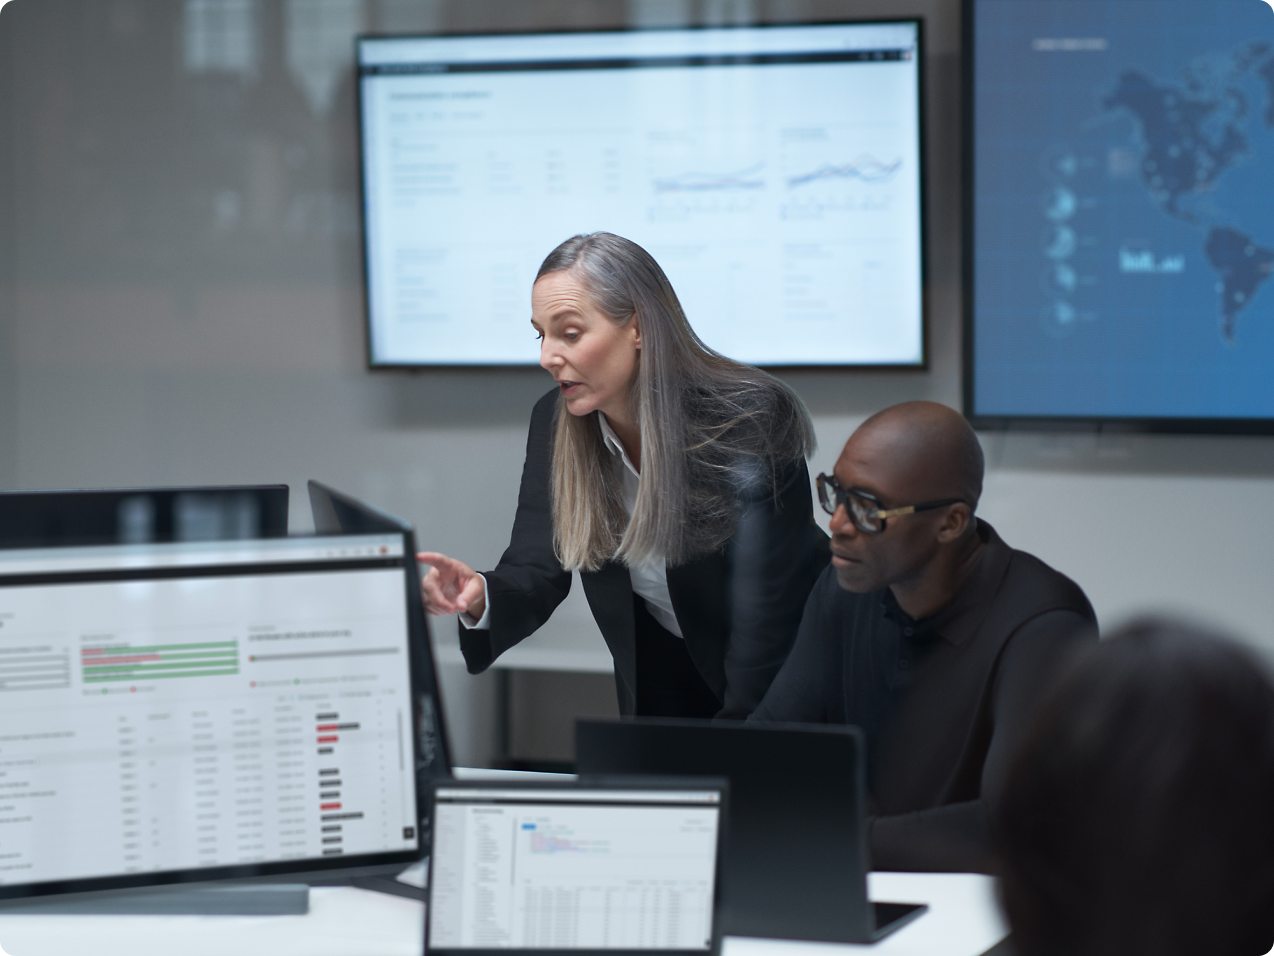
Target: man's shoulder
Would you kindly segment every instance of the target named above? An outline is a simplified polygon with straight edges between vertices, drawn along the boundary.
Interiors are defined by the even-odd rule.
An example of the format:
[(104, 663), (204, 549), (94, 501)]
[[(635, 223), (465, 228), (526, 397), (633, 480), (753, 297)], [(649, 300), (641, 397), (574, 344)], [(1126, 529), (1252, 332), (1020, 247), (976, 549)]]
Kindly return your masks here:
[(999, 597), (1017, 607), (1024, 619), (1055, 610), (1069, 610), (1089, 621), (1095, 621), (1095, 614), (1090, 602), (1080, 585), (1036, 556), (1025, 551), (1010, 548), (1008, 564)]

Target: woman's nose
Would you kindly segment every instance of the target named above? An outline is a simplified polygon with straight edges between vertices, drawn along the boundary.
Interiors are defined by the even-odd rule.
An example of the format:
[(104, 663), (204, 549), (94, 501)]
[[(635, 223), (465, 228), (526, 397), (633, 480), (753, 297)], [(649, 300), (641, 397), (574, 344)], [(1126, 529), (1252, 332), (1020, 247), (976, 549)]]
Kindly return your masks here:
[(560, 366), (562, 361), (561, 357), (549, 341), (546, 338), (541, 345), (540, 365), (547, 370), (551, 371), (555, 368)]

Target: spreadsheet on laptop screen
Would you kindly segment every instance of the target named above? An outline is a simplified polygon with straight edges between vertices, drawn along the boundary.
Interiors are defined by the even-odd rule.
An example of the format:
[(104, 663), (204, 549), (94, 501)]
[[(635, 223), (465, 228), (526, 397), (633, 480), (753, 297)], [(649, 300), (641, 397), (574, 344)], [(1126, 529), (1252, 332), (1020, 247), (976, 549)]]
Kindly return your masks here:
[(431, 863), (428, 948), (433, 949), (541, 949), (710, 951), (713, 938), (713, 912), (721, 808), (719, 791), (533, 790), (441, 789), (437, 791)]
[(0, 551), (0, 886), (64, 881), (412, 851), (418, 849), (403, 535), (386, 535)]

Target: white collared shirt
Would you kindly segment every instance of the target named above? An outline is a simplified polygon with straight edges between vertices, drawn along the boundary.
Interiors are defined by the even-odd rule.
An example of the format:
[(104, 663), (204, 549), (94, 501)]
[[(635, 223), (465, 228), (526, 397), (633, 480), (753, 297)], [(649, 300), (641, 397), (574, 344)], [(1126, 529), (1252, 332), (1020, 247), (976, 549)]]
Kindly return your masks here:
[[(630, 568), (630, 576), (633, 592), (643, 598), (651, 615), (666, 629), (678, 637), (683, 637), (673, 609), (668, 586), (665, 560), (661, 557), (655, 564)], [(612, 454), (619, 456), (616, 466), (622, 461), (622, 501), (627, 515), (631, 518), (636, 502), (639, 483), (639, 472), (630, 460), (624, 447), (603, 413), (599, 411), (598, 418), (606, 446)]]
[[(678, 637), (683, 637), (672, 604), (668, 587), (665, 560), (661, 559), (653, 564), (630, 568), (630, 579), (633, 592), (643, 598), (652, 617), (667, 630)], [(621, 442), (603, 413), (599, 411), (598, 418), (606, 447), (615, 457), (615, 467), (621, 469), (622, 489), (622, 503), (630, 519), (636, 503), (640, 477), (638, 469), (634, 466)], [(475, 621), (470, 614), (464, 613), (459, 615), (462, 624), (469, 629), (484, 629), (490, 627), (490, 604), (485, 577), (483, 577), (486, 609), (481, 619)]]

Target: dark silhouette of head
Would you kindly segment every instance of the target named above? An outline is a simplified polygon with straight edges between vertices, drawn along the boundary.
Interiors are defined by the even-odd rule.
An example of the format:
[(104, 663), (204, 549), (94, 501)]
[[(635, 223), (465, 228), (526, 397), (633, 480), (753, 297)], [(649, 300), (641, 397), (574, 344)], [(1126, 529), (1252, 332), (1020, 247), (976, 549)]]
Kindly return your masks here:
[(1149, 619), (1126, 627), (1081, 655), (1041, 707), (992, 812), (1004, 906), (1021, 956), (1259, 956), (1274, 944), (1274, 689), (1259, 660), (1225, 639), (1178, 624)]

